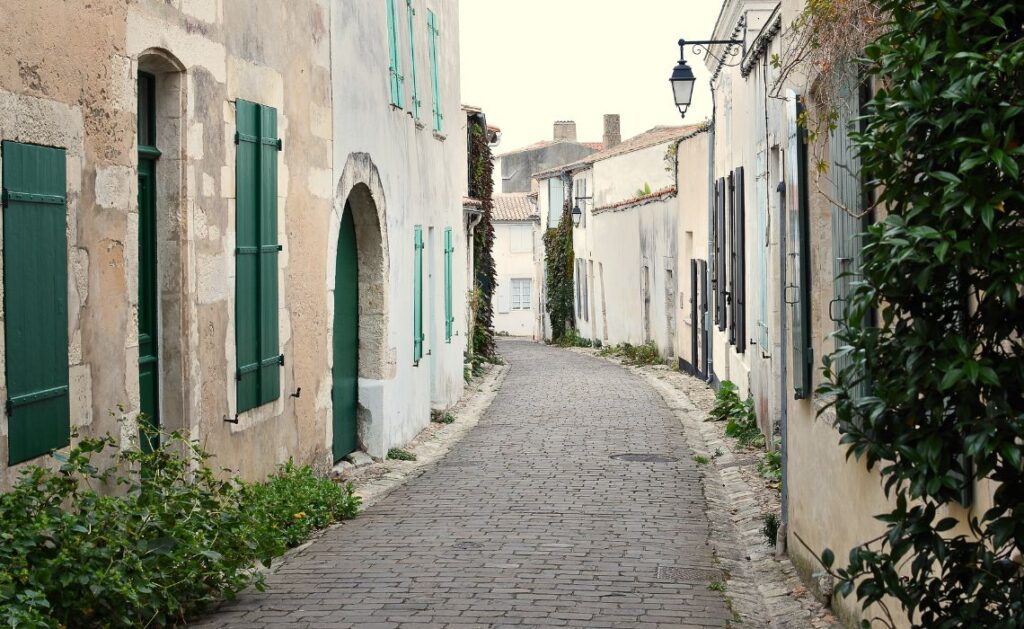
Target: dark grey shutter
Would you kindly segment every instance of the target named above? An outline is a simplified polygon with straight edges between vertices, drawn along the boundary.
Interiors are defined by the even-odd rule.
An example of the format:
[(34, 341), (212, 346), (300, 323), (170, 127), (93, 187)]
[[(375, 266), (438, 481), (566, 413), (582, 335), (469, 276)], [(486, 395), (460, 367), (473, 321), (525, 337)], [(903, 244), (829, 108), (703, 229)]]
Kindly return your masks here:
[(727, 262), (726, 258), (725, 207), (726, 183), (725, 178), (720, 178), (716, 185), (715, 239), (715, 275), (714, 279), (715, 291), (716, 320), (720, 331), (725, 331), (727, 324), (727, 305), (726, 300)]
[(811, 370), (813, 355), (810, 337), (810, 284), (808, 233), (807, 152), (804, 130), (799, 126), (798, 121), (803, 109), (796, 94), (791, 90), (787, 90), (787, 108), (788, 142), (786, 178), (786, 201), (789, 230), (787, 246), (792, 263), (790, 282), (786, 287), (786, 300), (791, 306), (791, 335), (793, 350), (793, 376), (794, 398), (803, 399), (811, 396)]
[(726, 303), (728, 310), (728, 342), (733, 345), (737, 345), (736, 332), (736, 299), (735, 282), (737, 274), (736, 218), (735, 185), (734, 173), (730, 172), (728, 176), (728, 191), (727, 195), (728, 201), (728, 212), (727, 216), (728, 226), (728, 253), (729, 273), (726, 297)]
[(700, 313), (699, 322), (701, 333), (700, 366), (700, 377), (707, 379), (709, 376), (710, 358), (709, 353), (709, 332), (708, 277), (707, 262), (704, 260), (699, 260), (700, 289)]
[(744, 353), (747, 345), (746, 314), (745, 249), (745, 204), (744, 171), (743, 167), (738, 167), (735, 172), (734, 182), (735, 188), (735, 201), (734, 242), (736, 254), (736, 264), (734, 276), (734, 292), (733, 299), (736, 330), (736, 345), (738, 353)]
[(699, 368), (698, 355), (698, 337), (699, 333), (698, 320), (699, 305), (697, 292), (698, 280), (698, 265), (696, 259), (690, 259), (690, 299), (691, 347), (690, 357), (691, 367), (691, 373), (697, 374)]

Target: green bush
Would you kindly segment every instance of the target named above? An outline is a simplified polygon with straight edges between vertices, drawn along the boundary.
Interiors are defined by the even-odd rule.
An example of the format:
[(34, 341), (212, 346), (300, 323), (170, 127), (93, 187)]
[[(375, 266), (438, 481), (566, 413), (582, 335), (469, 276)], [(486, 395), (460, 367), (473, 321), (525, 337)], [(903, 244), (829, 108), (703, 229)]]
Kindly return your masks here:
[(758, 473), (765, 478), (772, 481), (777, 481), (781, 480), (781, 450), (777, 450), (767, 452), (763, 461), (758, 462), (757, 467)]
[(762, 515), (762, 525), (761, 532), (769, 546), (774, 547), (777, 545), (777, 540), (780, 524), (780, 520), (777, 514), (770, 512)]
[(413, 461), (417, 461), (417, 456), (410, 452), (401, 448), (390, 448), (387, 453), (387, 458), (392, 460)]
[(449, 411), (437, 409), (431, 409), (431, 422), (443, 424), (452, 424), (455, 420), (455, 416)]
[(287, 467), (264, 485), (245, 485), (233, 479), (222, 479), (207, 465), (208, 455), (177, 433), (160, 435), (159, 446), (149, 452), (119, 448), (111, 436), (80, 440), (62, 460), (57, 472), (29, 466), (21, 475), (10, 492), (0, 495), (0, 623), (13, 627), (164, 626), (179, 623), (213, 603), (250, 585), (263, 589), (263, 576), (254, 568), (257, 561), (265, 564), (301, 537), (291, 521), (300, 510), (286, 511), (298, 503), (311, 521), (300, 528), (306, 533), (337, 518), (354, 516), (360, 499), (330, 482), (314, 478), (308, 468)]
[(621, 358), (624, 364), (640, 366), (647, 365), (662, 364), (662, 360), (652, 340), (642, 345), (633, 345), (627, 342), (612, 346), (605, 346), (597, 354), (606, 357), (610, 356)]
[(711, 418), (718, 421), (727, 420), (725, 432), (727, 436), (736, 438), (741, 446), (751, 446), (764, 447), (765, 440), (758, 427), (752, 397), (743, 400), (739, 397), (737, 385), (727, 380), (722, 382), (716, 394), (715, 404), (709, 413)]
[(584, 347), (588, 348), (594, 346), (590, 339), (579, 336), (578, 332), (574, 329), (569, 329), (559, 338), (554, 341), (555, 344), (561, 347)]

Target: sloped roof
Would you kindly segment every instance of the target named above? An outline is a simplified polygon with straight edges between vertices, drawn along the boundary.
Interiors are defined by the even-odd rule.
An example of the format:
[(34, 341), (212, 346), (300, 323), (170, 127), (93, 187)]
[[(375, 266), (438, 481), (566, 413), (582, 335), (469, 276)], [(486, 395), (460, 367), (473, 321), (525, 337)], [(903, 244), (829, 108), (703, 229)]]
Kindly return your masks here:
[(704, 125), (689, 125), (687, 126), (658, 126), (624, 141), (609, 149), (599, 151), (575, 162), (535, 173), (533, 177), (544, 178), (565, 171), (576, 170), (603, 160), (658, 145), (667, 142), (682, 139), (701, 130)]
[(543, 140), (517, 149), (513, 149), (504, 153), (497, 155), (499, 158), (504, 156), (526, 152), (545, 148), (562, 143), (579, 144), (592, 150), (599, 151), (603, 148), (603, 142), (578, 142), (562, 139), (560, 140)]
[(497, 221), (525, 221), (534, 220), (538, 218), (529, 199), (530, 193), (495, 193), (493, 197), (493, 209), (492, 220)]

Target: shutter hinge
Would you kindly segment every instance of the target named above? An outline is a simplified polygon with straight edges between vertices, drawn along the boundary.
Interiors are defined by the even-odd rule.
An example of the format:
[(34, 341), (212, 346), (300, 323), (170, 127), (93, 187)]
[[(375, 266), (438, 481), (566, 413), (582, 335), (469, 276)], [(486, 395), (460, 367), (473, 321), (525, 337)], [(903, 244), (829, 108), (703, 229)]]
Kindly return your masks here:
[(240, 134), (237, 130), (234, 134), (234, 144), (237, 145), (240, 143)]
[(0, 208), (7, 208), (9, 203), (9, 196), (7, 188), (3, 188), (0, 192)]
[(235, 378), (236, 382), (241, 382), (242, 378), (242, 375), (241, 370), (236, 370), (236, 373)]
[(4, 411), (6, 416), (10, 417), (13, 413), (13, 402), (9, 399), (5, 402)]
[(282, 151), (283, 149), (283, 140), (279, 138), (276, 142), (276, 147), (278, 151)]

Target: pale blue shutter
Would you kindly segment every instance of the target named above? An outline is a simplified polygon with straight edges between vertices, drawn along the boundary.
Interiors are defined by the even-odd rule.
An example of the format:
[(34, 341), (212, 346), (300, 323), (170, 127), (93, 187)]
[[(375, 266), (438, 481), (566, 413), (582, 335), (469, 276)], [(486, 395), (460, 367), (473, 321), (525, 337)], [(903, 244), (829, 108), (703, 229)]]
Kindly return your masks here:
[(411, 90), (411, 101), (412, 111), (415, 119), (419, 121), (420, 115), (420, 108), (421, 102), (419, 98), (415, 45), (414, 15), (415, 16), (414, 0), (406, 0), (407, 8), (408, 34), (410, 58)]
[(398, 25), (396, 10), (396, 0), (386, 0), (389, 53), (389, 69), (391, 100), (391, 104), (398, 107), (404, 107), (404, 78), (401, 72), (398, 35), (397, 29)]
[(429, 50), (431, 66), (431, 72), (433, 99), (433, 105), (434, 131), (441, 132), (443, 127), (443, 109), (441, 99), (441, 92), (439, 76), (439, 54), (438, 50), (439, 28), (437, 23), (437, 19), (433, 11), (428, 10), (428, 20)]

